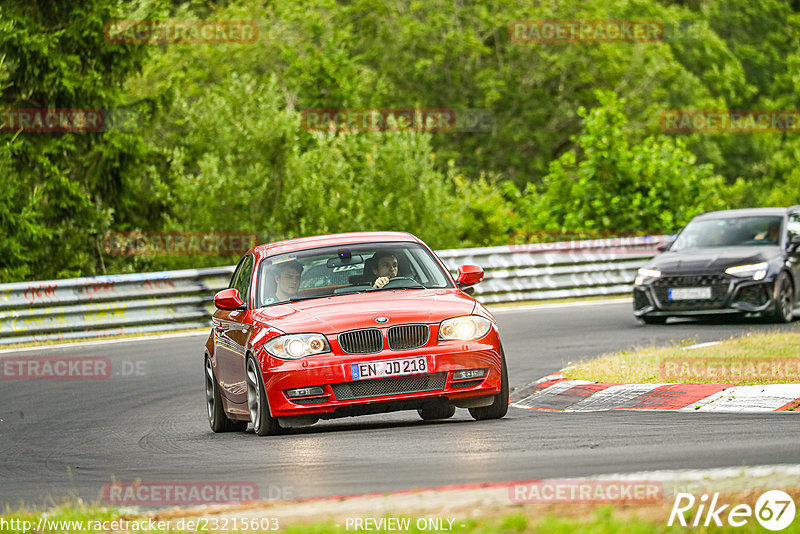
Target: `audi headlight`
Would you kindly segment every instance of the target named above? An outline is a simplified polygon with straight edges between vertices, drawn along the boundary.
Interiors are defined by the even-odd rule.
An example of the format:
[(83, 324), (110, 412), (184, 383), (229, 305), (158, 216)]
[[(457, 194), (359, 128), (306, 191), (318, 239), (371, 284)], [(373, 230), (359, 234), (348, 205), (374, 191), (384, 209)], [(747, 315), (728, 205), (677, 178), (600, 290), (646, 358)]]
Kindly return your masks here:
[(641, 285), (650, 280), (655, 279), (661, 277), (661, 271), (650, 269), (645, 268), (641, 268), (637, 270), (637, 275), (635, 279), (635, 285)]
[(725, 270), (726, 274), (747, 278), (752, 277), (753, 280), (761, 280), (766, 276), (768, 268), (768, 262), (760, 262), (760, 263), (745, 265), (731, 267)]
[(482, 316), (474, 315), (446, 319), (440, 323), (438, 338), (441, 341), (452, 340), (471, 341), (485, 336), (489, 331), (491, 327), (491, 322)]
[(265, 343), (263, 347), (273, 356), (284, 359), (298, 359), (306, 356), (323, 353), (330, 352), (330, 348), (326, 339), (323, 335), (315, 333), (309, 333), (307, 334), (294, 334), (278, 336)]

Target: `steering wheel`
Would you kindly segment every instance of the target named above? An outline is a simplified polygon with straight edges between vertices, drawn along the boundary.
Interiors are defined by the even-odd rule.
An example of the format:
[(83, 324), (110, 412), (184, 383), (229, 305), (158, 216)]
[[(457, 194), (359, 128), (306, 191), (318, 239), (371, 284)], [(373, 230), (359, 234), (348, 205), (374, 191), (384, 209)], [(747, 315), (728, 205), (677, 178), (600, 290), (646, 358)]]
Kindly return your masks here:
[(409, 277), (392, 277), (381, 289), (403, 288), (414, 287), (424, 287), (423, 285), (413, 278)]

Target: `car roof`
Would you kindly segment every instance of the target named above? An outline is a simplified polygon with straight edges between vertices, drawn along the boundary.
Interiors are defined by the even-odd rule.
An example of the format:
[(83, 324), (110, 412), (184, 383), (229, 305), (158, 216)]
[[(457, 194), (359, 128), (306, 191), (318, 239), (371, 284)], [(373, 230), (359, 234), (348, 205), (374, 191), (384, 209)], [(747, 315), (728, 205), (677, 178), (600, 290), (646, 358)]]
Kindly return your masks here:
[(248, 252), (254, 254), (260, 258), (298, 251), (313, 248), (340, 245), (349, 245), (362, 243), (383, 242), (411, 242), (422, 243), (419, 239), (408, 232), (380, 231), (373, 232), (358, 232), (331, 234), (305, 237), (286, 240), (255, 246)]
[(697, 216), (696, 219), (709, 219), (730, 218), (754, 216), (781, 216), (785, 215), (790, 211), (794, 211), (793, 208), (779, 207), (765, 207), (763, 208), (751, 208), (728, 210), (706, 212)]

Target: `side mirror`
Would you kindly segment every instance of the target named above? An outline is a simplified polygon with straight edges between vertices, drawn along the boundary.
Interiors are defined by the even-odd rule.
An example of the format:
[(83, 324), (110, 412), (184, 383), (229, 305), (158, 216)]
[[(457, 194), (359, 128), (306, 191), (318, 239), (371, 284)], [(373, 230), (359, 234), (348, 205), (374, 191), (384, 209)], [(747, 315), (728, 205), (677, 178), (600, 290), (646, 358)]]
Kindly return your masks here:
[(797, 251), (800, 247), (800, 235), (796, 234), (791, 237), (788, 248), (791, 251)]
[(474, 265), (463, 265), (458, 268), (458, 275), (456, 281), (459, 288), (462, 288), (474, 285), (480, 282), (484, 277), (484, 272), (481, 267)]
[(232, 310), (243, 309), (245, 308), (245, 304), (241, 298), (238, 290), (234, 288), (230, 288), (217, 292), (214, 297), (214, 304), (216, 308), (224, 310)]
[(665, 251), (672, 245), (676, 238), (672, 237), (666, 237), (663, 243), (657, 246), (657, 250), (660, 252), (664, 252)]

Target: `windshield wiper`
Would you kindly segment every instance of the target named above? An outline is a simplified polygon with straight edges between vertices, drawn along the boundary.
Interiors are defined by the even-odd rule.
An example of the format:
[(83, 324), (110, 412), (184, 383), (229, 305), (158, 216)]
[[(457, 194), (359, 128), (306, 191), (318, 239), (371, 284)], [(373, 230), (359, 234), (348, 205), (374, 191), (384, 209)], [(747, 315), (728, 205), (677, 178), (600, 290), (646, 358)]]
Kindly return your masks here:
[(328, 296), (335, 296), (353, 294), (361, 293), (365, 292), (369, 290), (368, 288), (363, 288), (365, 289), (356, 289), (349, 291), (336, 292)]
[(294, 297), (290, 298), (288, 302), (295, 302), (299, 301), (315, 299), (320, 298), (332, 296), (333, 295), (315, 295), (313, 296), (308, 296)]
[(424, 285), (418, 284), (420, 285), (406, 286), (385, 287), (377, 288), (371, 288), (366, 291), (371, 292), (389, 290), (394, 290), (417, 289), (428, 289)]

